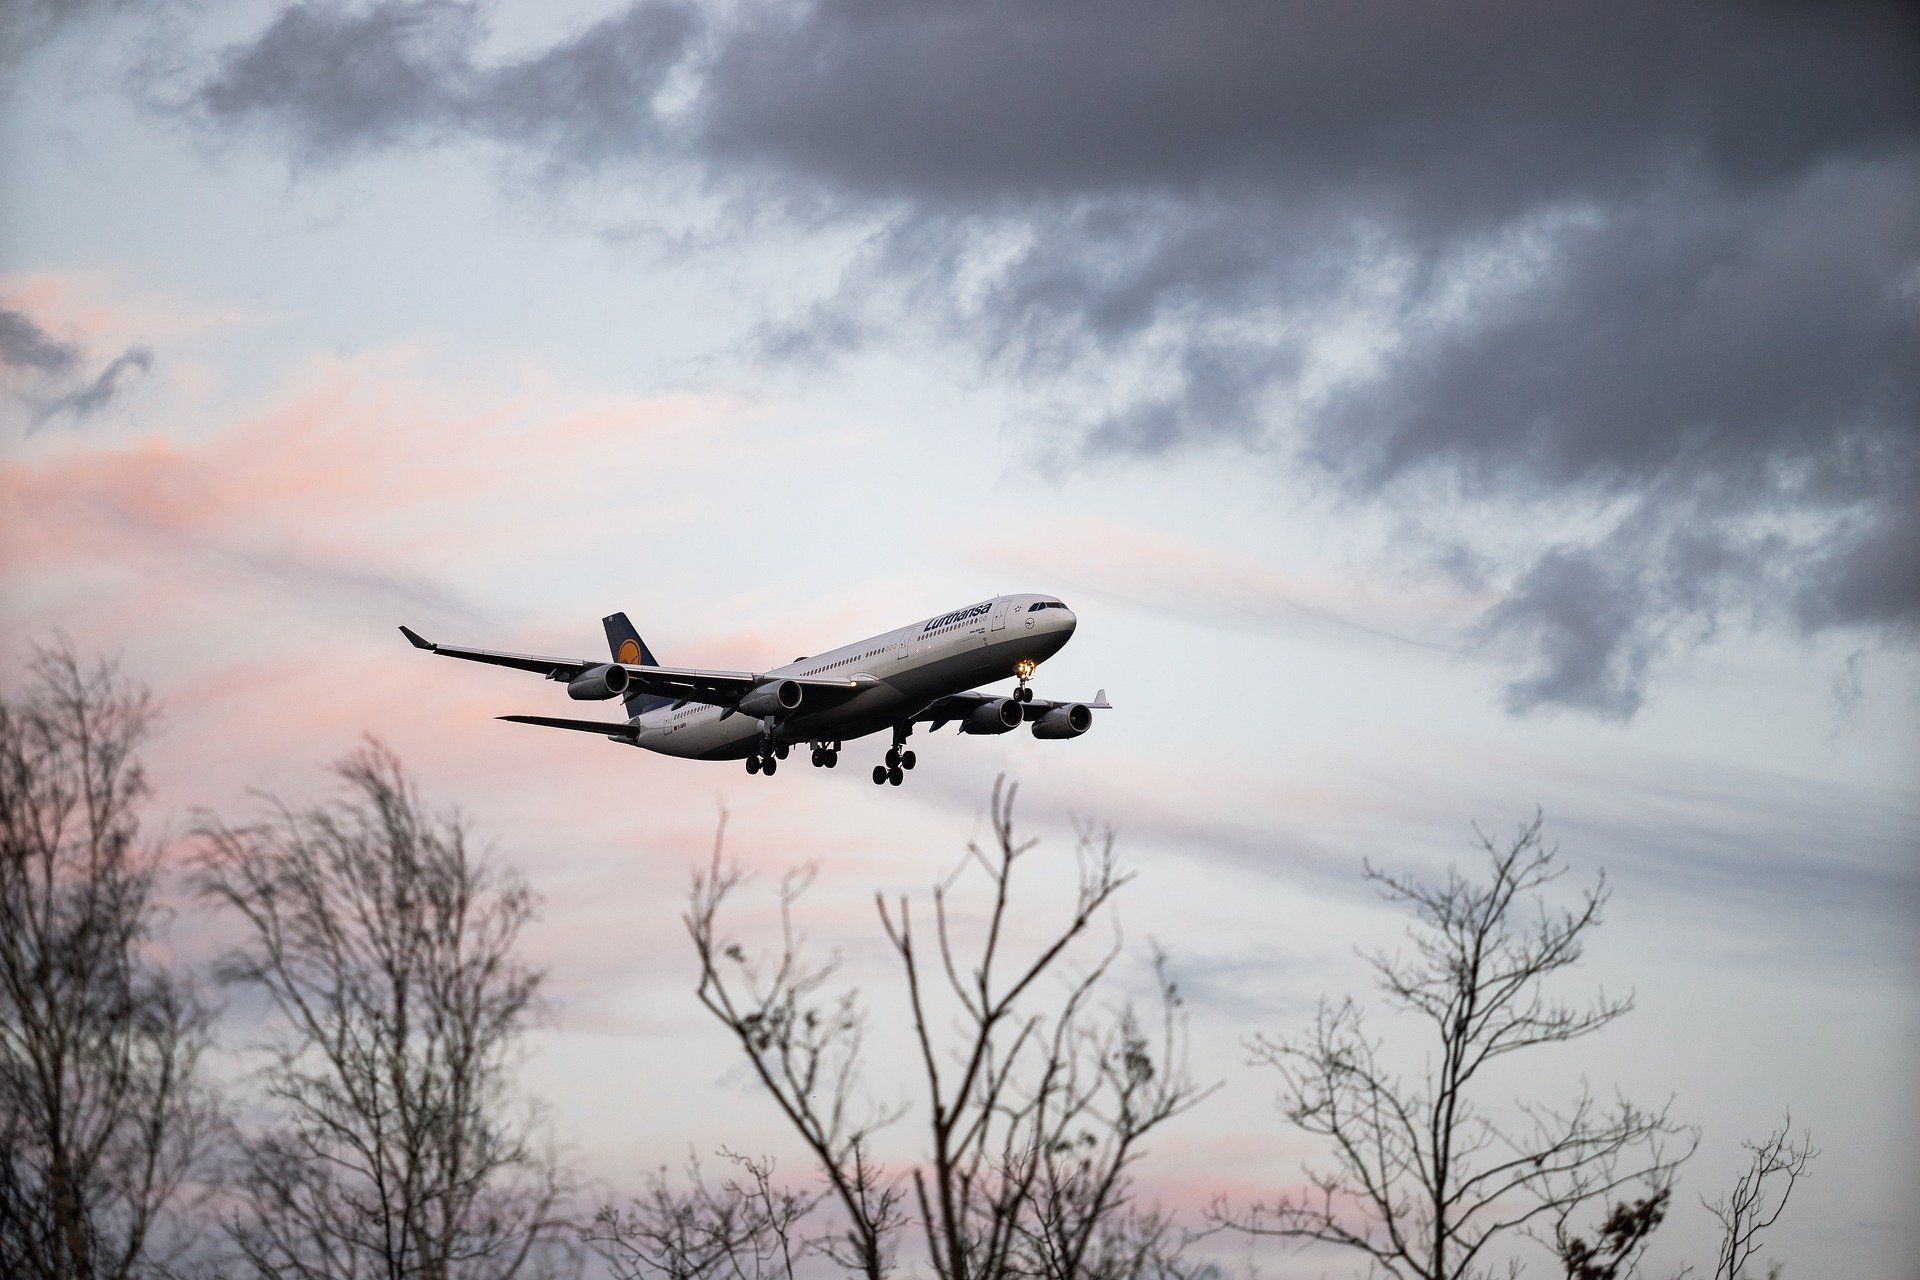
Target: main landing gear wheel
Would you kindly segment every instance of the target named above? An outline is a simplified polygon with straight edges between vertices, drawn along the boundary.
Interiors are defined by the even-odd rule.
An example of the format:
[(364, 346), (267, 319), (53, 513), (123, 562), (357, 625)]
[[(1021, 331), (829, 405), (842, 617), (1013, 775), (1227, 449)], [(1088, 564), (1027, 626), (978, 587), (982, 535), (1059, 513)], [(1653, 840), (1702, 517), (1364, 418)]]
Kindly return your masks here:
[(789, 744), (783, 743), (774, 748), (774, 753), (777, 758), (783, 760), (788, 757), (790, 748)]
[(745, 762), (746, 771), (750, 774), (755, 774), (759, 773), (761, 765), (760, 758), (756, 755), (750, 755)]
[(904, 771), (914, 767), (915, 757), (913, 752), (905, 749), (905, 743), (912, 727), (908, 725), (895, 725), (892, 742), (885, 755), (883, 763), (874, 767), (873, 778), (875, 784), (901, 785), (904, 777)]

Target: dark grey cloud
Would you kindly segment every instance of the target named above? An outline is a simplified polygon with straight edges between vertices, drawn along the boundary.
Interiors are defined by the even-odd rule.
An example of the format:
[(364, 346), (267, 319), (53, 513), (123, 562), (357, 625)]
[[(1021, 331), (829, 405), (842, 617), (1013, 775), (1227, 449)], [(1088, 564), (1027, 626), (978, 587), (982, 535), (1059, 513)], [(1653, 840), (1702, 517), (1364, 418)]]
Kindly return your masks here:
[(191, 101), (211, 121), (270, 130), (285, 138), (302, 160), (321, 161), (376, 148), (473, 137), (514, 144), (539, 144), (565, 159), (587, 162), (650, 152), (659, 132), (652, 101), (666, 72), (679, 60), (696, 28), (690, 13), (679, 5), (636, 2), (570, 38), (522, 59), (485, 63), (476, 56), (486, 32), (486, 6), (466, 0), (392, 0), (357, 8), (313, 2), (286, 7), (255, 39), (227, 50)]
[[(482, 61), (487, 9), (453, 0), (391, 0), (352, 7), (300, 3), (218, 58), (193, 99), (209, 120), (273, 133), (309, 159), (439, 139), (474, 139), (594, 167), (688, 165), (757, 217), (776, 207), (872, 228), (871, 247), (834, 294), (806, 300), (760, 335), (763, 351), (809, 360), (909, 332), (957, 343), (1033, 395), (1073, 453), (1110, 462), (1199, 448), (1230, 449), (1325, 480), (1339, 499), (1405, 511), (1436, 565), (1465, 551), (1501, 599), (1479, 620), (1483, 637), (1522, 664), (1507, 704), (1631, 716), (1667, 655), (1730, 623), (1852, 629), (1907, 644), (1920, 617), (1913, 495), (1920, 486), (1920, 11), (1899, 3), (1352, 4), (1350, 0), (1236, 0), (1186, 5), (966, 0), (931, 6), (840, 0), (705, 10), (641, 0), (532, 54)], [(1557, 530), (1530, 549), (1478, 544), (1461, 497)], [(1377, 345), (1372, 362), (1339, 364), (1339, 335), (1360, 330)]]
[(31, 427), (39, 427), (64, 417), (78, 422), (97, 415), (119, 396), (128, 377), (151, 369), (154, 353), (145, 346), (132, 346), (111, 359), (90, 376), (85, 372), (90, 357), (80, 344), (55, 338), (25, 313), (0, 303), (0, 392), (25, 412)]
[(1662, 511), (1663, 497), (1642, 498), (1605, 537), (1551, 545), (1514, 576), (1506, 592), (1478, 621), (1482, 637), (1517, 653), (1525, 669), (1506, 686), (1505, 705), (1517, 714), (1559, 705), (1618, 720), (1629, 720), (1645, 703), (1653, 667), (1662, 654), (1677, 646), (1707, 638), (1723, 618), (1754, 609), (1755, 592), (1795, 573), (1797, 549), (1773, 535), (1740, 537), (1687, 518), (1677, 522)]
[(77, 345), (55, 339), (24, 313), (0, 305), (0, 368), (44, 374), (61, 374), (69, 372), (79, 363), (82, 353)]
[(151, 349), (144, 346), (132, 346), (110, 361), (93, 378), (74, 390), (56, 398), (43, 407), (39, 418), (43, 422), (64, 414), (79, 419), (90, 417), (105, 408), (120, 392), (123, 382), (130, 375), (146, 372), (152, 368), (153, 356)]

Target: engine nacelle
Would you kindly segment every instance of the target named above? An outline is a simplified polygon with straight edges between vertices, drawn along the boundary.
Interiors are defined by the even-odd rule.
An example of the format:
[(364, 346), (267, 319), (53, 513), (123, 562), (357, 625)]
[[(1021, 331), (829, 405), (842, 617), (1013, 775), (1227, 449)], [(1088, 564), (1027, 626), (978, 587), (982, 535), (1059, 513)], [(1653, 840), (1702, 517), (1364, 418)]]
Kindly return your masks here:
[(1092, 721), (1091, 710), (1083, 704), (1076, 703), (1053, 708), (1034, 721), (1032, 728), (1033, 736), (1040, 739), (1065, 739), (1079, 737), (1090, 728)]
[(749, 716), (772, 719), (793, 713), (802, 705), (804, 688), (792, 679), (765, 682), (757, 686), (741, 699), (737, 706), (738, 711)]
[(960, 732), (965, 734), (990, 735), (1006, 733), (1018, 727), (1022, 719), (1021, 705), (1011, 698), (1000, 698), (979, 704), (960, 724)]
[(624, 667), (613, 664), (603, 664), (586, 670), (568, 683), (568, 695), (575, 700), (605, 700), (620, 696), (629, 686), (630, 676)]

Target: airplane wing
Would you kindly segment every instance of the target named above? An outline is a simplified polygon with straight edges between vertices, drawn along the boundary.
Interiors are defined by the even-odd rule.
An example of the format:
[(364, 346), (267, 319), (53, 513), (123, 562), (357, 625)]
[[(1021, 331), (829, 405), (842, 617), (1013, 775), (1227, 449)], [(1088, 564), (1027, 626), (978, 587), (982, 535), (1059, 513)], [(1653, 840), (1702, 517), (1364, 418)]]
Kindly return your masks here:
[[(979, 692), (969, 692), (941, 697), (913, 716), (915, 722), (932, 721), (929, 732), (937, 730), (949, 721), (964, 719), (983, 703), (995, 701), (1008, 695)], [(1022, 705), (1023, 719), (1030, 722), (1039, 719), (1048, 712), (1057, 708), (1074, 705), (1074, 700), (1052, 700), (1036, 698)], [(1100, 689), (1092, 700), (1081, 704), (1093, 709), (1112, 709), (1104, 689)]]
[[(439, 655), (540, 673), (552, 681), (567, 682), (596, 667), (617, 664), (625, 669), (635, 690), (685, 701), (695, 701), (729, 708), (769, 678), (763, 674), (743, 671), (693, 669), (610, 662), (606, 660), (564, 658), (477, 649), (429, 642), (406, 625), (399, 628), (413, 646)], [(799, 676), (787, 677), (819, 699), (830, 701), (856, 694), (863, 686), (851, 680)]]

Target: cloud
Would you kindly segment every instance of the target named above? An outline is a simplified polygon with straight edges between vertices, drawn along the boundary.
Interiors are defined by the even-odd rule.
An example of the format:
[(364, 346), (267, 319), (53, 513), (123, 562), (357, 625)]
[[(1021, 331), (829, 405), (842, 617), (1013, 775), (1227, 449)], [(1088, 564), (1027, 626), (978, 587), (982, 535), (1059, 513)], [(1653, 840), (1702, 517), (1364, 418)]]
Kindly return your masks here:
[[(576, 538), (593, 530), (581, 496), (632, 483), (636, 468), (649, 474), (714, 450), (702, 429), (723, 414), (721, 404), (688, 396), (641, 400), (565, 395), (531, 375), (503, 385), (454, 388), (418, 370), (418, 354), (402, 349), (310, 361), (263, 402), (198, 433), (163, 422), (144, 434), (104, 442), (76, 435), (0, 463), (0, 497), (8, 511), (8, 575), (18, 580), (57, 577), (78, 569), (157, 572), (176, 584), (244, 580), (299, 608), (392, 619), (397, 609), (471, 621), (477, 612), (459, 591), (446, 588), (485, 555), (494, 563), (529, 546), (525, 512), (536, 494), (568, 495), (551, 504), (547, 527), (554, 536)], [(583, 477), (576, 459), (588, 455), (616, 460)], [(410, 447), (397, 453), (389, 446), (402, 430)], [(642, 460), (633, 451), (640, 439), (654, 441)]]
[(77, 422), (97, 416), (117, 398), (128, 375), (151, 370), (153, 351), (144, 345), (131, 345), (103, 365), (90, 377), (84, 373), (90, 356), (81, 342), (56, 338), (26, 312), (0, 302), (0, 389), (27, 411), (33, 428), (66, 416)]
[[(1252, 455), (1362, 507), (1406, 512), (1414, 561), (1470, 563), (1493, 599), (1480, 627), (1523, 665), (1505, 693), (1514, 711), (1561, 707), (1630, 718), (1669, 656), (1729, 623), (1857, 630), (1878, 643), (1910, 644), (1920, 612), (1910, 502), (1920, 476), (1920, 321), (1920, 20), (1907, 5), (1639, 4), (1417, 8), (1342, 3), (1038, 4), (1016, 0), (906, 7), (846, 0), (708, 11), (642, 0), (543, 47), (483, 59), (489, 9), (451, 0), (390, 0), (348, 9), (294, 4), (252, 39), (221, 50), (192, 98), (204, 120), (280, 138), (297, 157), (332, 159), (376, 147), (470, 140), (598, 171), (682, 165), (702, 175), (744, 226), (774, 210), (867, 233), (838, 286), (761, 329), (761, 353), (815, 361), (840, 349), (933, 334), (1020, 390), (1069, 451), (1110, 465), (1203, 448)], [(1491, 538), (1490, 524), (1531, 527), (1531, 538)]]
[(1423, 590), (1401, 582), (1375, 581), (1279, 571), (1252, 557), (1227, 554), (1140, 525), (1086, 517), (1038, 521), (1025, 526), (1017, 539), (979, 538), (963, 544), (961, 551), (987, 568), (1015, 573), (1031, 565), (1033, 545), (1046, 546), (1050, 577), (1064, 589), (1086, 590), (1188, 620), (1200, 618), (1210, 625), (1246, 631), (1329, 630), (1451, 653), (1465, 647), (1456, 633), (1481, 600), (1464, 590)]
[(41, 373), (66, 373), (79, 363), (81, 352), (77, 345), (56, 340), (39, 327), (30, 317), (15, 309), (0, 307), (0, 364), (8, 368), (30, 370)]
[(675, 4), (635, 3), (567, 40), (522, 59), (483, 64), (477, 49), (486, 32), (486, 6), (462, 0), (389, 0), (357, 9), (305, 2), (287, 7), (254, 39), (224, 51), (214, 72), (193, 94), (193, 107), (213, 122), (261, 128), (283, 134), (301, 159), (326, 162), (356, 151), (463, 136), (549, 149), (554, 156), (580, 161), (647, 153), (658, 130), (652, 101), (695, 30), (689, 11)]

